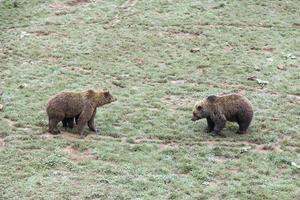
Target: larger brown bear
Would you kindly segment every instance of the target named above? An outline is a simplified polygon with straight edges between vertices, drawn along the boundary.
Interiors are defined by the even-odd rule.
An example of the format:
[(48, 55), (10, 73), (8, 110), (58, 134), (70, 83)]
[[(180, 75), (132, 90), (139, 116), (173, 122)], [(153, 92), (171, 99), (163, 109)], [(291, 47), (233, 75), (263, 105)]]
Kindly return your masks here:
[(231, 95), (217, 96), (212, 95), (208, 97), (203, 100), (196, 103), (193, 109), (193, 116), (192, 120), (195, 121), (206, 117), (208, 126), (207, 131), (216, 134), (220, 134), (222, 129), (225, 127), (226, 121), (237, 122), (239, 125), (239, 129), (237, 133), (241, 134), (245, 134), (252, 120), (253, 116), (253, 111), (252, 106), (250, 102), (246, 97), (236, 94), (229, 94)]
[(66, 123), (70, 123), (72, 121), (71, 125), (73, 125), (73, 120), (75, 117), (77, 124), (77, 130), (81, 138), (83, 138), (83, 127), (87, 124), (91, 131), (97, 132), (94, 123), (94, 119), (96, 112), (97, 107), (99, 107), (112, 102), (116, 100), (110, 93), (109, 91), (101, 91), (97, 92), (92, 90), (88, 90), (83, 92), (63, 92), (56, 95), (49, 100), (47, 107), (47, 111), (49, 122), (49, 132), (53, 134), (57, 134), (61, 132), (57, 129), (57, 125), (61, 120), (66, 126)]

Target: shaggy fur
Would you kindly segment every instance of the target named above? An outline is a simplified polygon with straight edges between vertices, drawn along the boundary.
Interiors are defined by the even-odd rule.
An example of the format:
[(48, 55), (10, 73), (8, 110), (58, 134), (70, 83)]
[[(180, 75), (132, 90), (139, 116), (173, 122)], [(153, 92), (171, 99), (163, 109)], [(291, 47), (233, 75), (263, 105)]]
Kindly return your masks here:
[(250, 102), (246, 97), (236, 94), (230, 94), (232, 95), (216, 96), (212, 95), (203, 100), (196, 103), (193, 109), (193, 116), (192, 120), (195, 121), (206, 117), (208, 126), (207, 131), (216, 134), (220, 134), (221, 130), (225, 127), (226, 121), (236, 122), (239, 124), (239, 128), (238, 133), (242, 134), (246, 133), (249, 126), (252, 120), (253, 116), (253, 111), (252, 106)]
[(96, 114), (96, 108), (112, 102), (116, 100), (110, 93), (109, 91), (102, 91), (98, 92), (91, 90), (82, 92), (63, 92), (58, 94), (49, 100), (47, 107), (47, 111), (49, 122), (49, 132), (53, 134), (57, 134), (61, 132), (57, 129), (57, 125), (61, 120), (64, 126), (74, 127), (74, 117), (77, 124), (77, 131), (83, 139), (83, 127), (87, 124), (91, 131), (97, 132), (94, 123), (94, 118)]

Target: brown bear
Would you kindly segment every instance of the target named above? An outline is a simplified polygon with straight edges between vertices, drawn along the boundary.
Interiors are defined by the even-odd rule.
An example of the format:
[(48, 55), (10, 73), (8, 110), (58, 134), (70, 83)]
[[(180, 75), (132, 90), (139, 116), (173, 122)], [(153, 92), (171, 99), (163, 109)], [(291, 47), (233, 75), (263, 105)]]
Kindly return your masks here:
[(204, 118), (208, 119), (207, 120), (208, 127), (206, 132), (212, 132), (216, 135), (221, 133), (221, 130), (225, 127), (226, 121), (237, 122), (239, 125), (239, 129), (237, 133), (242, 134), (246, 133), (249, 126), (253, 117), (253, 111), (252, 106), (249, 100), (245, 97), (238, 94), (229, 94), (231, 95), (216, 96), (212, 95), (203, 100), (196, 103), (193, 109), (193, 116), (192, 120), (195, 121)]
[(83, 127), (87, 124), (91, 131), (97, 132), (94, 123), (94, 119), (96, 112), (97, 107), (99, 107), (112, 102), (116, 100), (110, 93), (109, 91), (101, 91), (97, 92), (92, 90), (88, 90), (83, 92), (62, 92), (56, 95), (49, 100), (47, 107), (47, 111), (49, 122), (49, 132), (53, 134), (57, 134), (61, 132), (57, 129), (57, 125), (61, 120), (65, 126), (74, 126), (74, 117), (77, 122), (77, 130), (81, 138), (83, 138)]

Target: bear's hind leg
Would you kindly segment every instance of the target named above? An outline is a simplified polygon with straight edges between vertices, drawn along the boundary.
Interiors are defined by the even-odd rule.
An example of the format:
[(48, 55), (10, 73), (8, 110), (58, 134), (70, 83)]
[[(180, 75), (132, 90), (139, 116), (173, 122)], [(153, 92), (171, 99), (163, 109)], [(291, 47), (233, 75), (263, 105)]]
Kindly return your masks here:
[(57, 124), (62, 120), (54, 119), (49, 119), (49, 129), (48, 131), (53, 134), (59, 134), (60, 132), (58, 128), (57, 129)]
[(243, 134), (247, 133), (247, 130), (250, 124), (251, 123), (245, 122), (241, 122), (237, 124), (239, 124), (239, 130), (236, 132), (239, 134)]

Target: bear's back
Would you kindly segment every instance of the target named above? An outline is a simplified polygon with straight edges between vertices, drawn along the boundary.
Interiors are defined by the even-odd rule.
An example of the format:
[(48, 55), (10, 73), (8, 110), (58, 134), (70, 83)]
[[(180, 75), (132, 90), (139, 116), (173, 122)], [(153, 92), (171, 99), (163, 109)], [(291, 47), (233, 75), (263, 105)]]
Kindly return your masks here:
[(236, 121), (238, 117), (239, 118), (244, 116), (242, 115), (253, 115), (252, 105), (251, 104), (249, 100), (245, 97), (241, 95), (235, 94), (230, 94), (232, 95), (227, 95), (221, 96), (219, 97), (217, 102), (216, 102), (221, 108), (223, 113), (229, 121)]
[(49, 100), (47, 108), (47, 112), (63, 112), (67, 115), (73, 115), (77, 113), (81, 110), (82, 110), (84, 103), (84, 99), (81, 94), (82, 93), (68, 92), (61, 92)]

